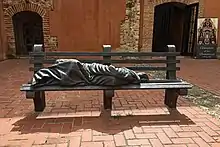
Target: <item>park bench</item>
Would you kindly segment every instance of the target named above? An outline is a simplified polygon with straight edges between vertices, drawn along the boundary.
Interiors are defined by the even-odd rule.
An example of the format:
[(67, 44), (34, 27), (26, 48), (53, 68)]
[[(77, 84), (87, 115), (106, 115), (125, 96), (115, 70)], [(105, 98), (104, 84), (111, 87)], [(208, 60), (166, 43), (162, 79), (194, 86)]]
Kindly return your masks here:
[[(43, 52), (42, 45), (34, 45), (33, 52), (30, 53), (30, 64), (34, 66), (30, 69), (35, 72), (42, 68), (55, 63), (56, 59), (65, 58), (69, 59), (71, 58), (75, 58), (82, 62), (91, 63), (100, 63), (108, 65), (112, 64), (113, 65), (117, 64), (120, 68), (120, 65), (136, 71), (165, 71), (166, 75), (165, 79), (154, 79), (150, 78), (150, 80), (142, 83), (139, 85), (136, 84), (119, 86), (76, 86), (69, 87), (57, 86), (46, 86), (35, 88), (31, 86), (30, 81), (22, 85), (20, 90), (26, 92), (26, 99), (33, 99), (34, 103), (35, 111), (39, 112), (43, 111), (46, 105), (45, 98), (45, 92), (50, 91), (67, 91), (90, 90), (103, 90), (103, 97), (104, 109), (112, 110), (112, 99), (114, 96), (114, 90), (154, 90), (161, 89), (165, 90), (165, 98), (164, 103), (170, 108), (176, 108), (177, 99), (179, 95), (187, 95), (188, 89), (192, 88), (192, 85), (182, 80), (177, 78), (176, 73), (181, 68), (177, 66), (180, 61), (176, 58), (181, 54), (176, 51), (175, 45), (167, 45), (167, 52), (111, 52), (111, 45), (103, 45), (103, 52)], [(135, 56), (139, 59), (134, 59)]]

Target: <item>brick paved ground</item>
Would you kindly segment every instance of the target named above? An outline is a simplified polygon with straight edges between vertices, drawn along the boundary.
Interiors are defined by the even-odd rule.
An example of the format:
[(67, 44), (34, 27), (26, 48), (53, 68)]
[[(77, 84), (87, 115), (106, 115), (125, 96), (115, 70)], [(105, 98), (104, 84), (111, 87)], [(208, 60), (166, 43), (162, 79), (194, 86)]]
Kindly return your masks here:
[(202, 88), (207, 90), (220, 96), (220, 60), (210, 60), (186, 59), (182, 59), (181, 62), (181, 70), (179, 74), (179, 76), (196, 85), (197, 85)]
[(31, 100), (26, 100), (24, 94), (19, 91), (19, 86), (28, 80), (31, 75), (28, 71), (28, 65), (26, 60), (12, 60), (0, 62), (0, 79), (1, 83), (0, 88), (0, 147), (6, 146), (35, 147), (41, 146), (46, 147), (113, 147), (117, 146), (138, 147), (148, 147), (152, 146), (157, 147), (163, 146), (168, 147), (207, 147), (211, 146), (216, 147), (220, 147), (220, 121), (213, 118), (194, 105), (183, 98), (179, 98), (177, 111), (173, 110), (168, 110), (163, 103), (163, 95), (162, 91), (123, 91), (117, 92), (114, 101), (114, 109), (110, 118), (108, 112), (101, 112), (102, 98), (102, 94), (100, 91), (88, 92), (53, 92), (47, 93), (47, 107), (43, 113), (38, 114), (33, 112), (33, 104)]

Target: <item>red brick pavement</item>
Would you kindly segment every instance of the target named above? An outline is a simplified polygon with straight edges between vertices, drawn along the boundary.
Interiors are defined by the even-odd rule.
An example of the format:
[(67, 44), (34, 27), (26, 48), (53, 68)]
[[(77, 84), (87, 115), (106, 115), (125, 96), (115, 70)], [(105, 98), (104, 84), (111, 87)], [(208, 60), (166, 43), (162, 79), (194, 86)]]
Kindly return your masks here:
[(220, 95), (220, 60), (208, 60), (190, 59), (182, 59), (181, 62), (181, 71), (179, 72), (179, 76), (196, 85), (200, 87), (218, 95)]
[(32, 100), (26, 100), (24, 94), (19, 91), (20, 85), (28, 80), (32, 76), (28, 71), (28, 63), (24, 60), (12, 60), (0, 62), (0, 78), (1, 82), (0, 89), (0, 147), (36, 147), (40, 146), (45, 147), (120, 147), (181, 147), (207, 147), (211, 146), (216, 147), (220, 147), (220, 121), (213, 118), (194, 105), (183, 98), (179, 98), (177, 110), (168, 110), (163, 103), (163, 93), (160, 91), (117, 91), (113, 105), (114, 107), (111, 118), (109, 112), (102, 111), (102, 92), (98, 91), (88, 92), (83, 91), (77, 92), (53, 92), (47, 93), (47, 107), (43, 113), (34, 113)]

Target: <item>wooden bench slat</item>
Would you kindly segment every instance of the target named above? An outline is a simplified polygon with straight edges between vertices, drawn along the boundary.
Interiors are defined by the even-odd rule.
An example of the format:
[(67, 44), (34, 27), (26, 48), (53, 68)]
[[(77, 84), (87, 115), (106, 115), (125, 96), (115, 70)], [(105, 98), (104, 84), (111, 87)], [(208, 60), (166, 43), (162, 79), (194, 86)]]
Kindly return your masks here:
[[(126, 68), (136, 71), (176, 71), (180, 70), (180, 67), (174, 67), (176, 68), (168, 67), (140, 67), (136, 66), (138, 67), (130, 66), (126, 66)], [(42, 68), (35, 67), (31, 67), (30, 66), (29, 71), (37, 71)]]
[(173, 68), (171, 67), (143, 67), (145, 66), (141, 67), (143, 66), (138, 67), (137, 65), (137, 67), (131, 66), (132, 67), (127, 66), (126, 68), (137, 71), (173, 71), (180, 70), (180, 67)]
[(30, 52), (29, 56), (120, 56), (124, 57), (131, 56), (131, 57), (150, 56), (160, 57), (161, 56), (179, 56), (180, 54), (180, 52), (108, 52), (110, 53), (104, 52)]
[(176, 89), (174, 88), (181, 89), (185, 89), (192, 88), (192, 85), (188, 83), (184, 82), (174, 82), (172, 83), (142, 83), (139, 85), (131, 85), (117, 86), (111, 87), (113, 86), (74, 86), (70, 87), (54, 86), (43, 86), (38, 88), (34, 88), (34, 89), (29, 85), (31, 84), (26, 84), (22, 85), (21, 89), (19, 90), (24, 91), (57, 91), (82, 90), (133, 90), (150, 89)]
[[(132, 59), (128, 60), (104, 60), (106, 61), (102, 60), (88, 59), (78, 59), (79, 61), (87, 63), (99, 63), (104, 64), (102, 63), (107, 62), (113, 64), (126, 64), (124, 63), (130, 64), (134, 63), (139, 64), (145, 64), (143, 63), (147, 64), (152, 63), (150, 64), (163, 63), (180, 63), (180, 60), (173, 60), (175, 61), (169, 60), (171, 61), (165, 60), (136, 60)], [(44, 59), (43, 61), (39, 59), (30, 59), (30, 64), (41, 63), (43, 62), (45, 64), (54, 64), (56, 61), (56, 59)]]

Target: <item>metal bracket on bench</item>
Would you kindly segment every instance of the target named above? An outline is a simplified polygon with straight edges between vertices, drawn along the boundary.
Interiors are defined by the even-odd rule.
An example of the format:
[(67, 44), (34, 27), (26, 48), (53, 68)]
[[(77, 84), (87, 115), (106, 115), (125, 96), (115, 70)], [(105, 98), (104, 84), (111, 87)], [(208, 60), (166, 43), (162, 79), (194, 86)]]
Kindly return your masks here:
[(114, 90), (104, 90), (105, 93), (107, 97), (114, 97)]
[(178, 94), (183, 96), (188, 94), (188, 89), (179, 89)]
[(26, 98), (29, 99), (33, 99), (35, 96), (35, 92), (29, 91), (27, 91), (26, 94)]

